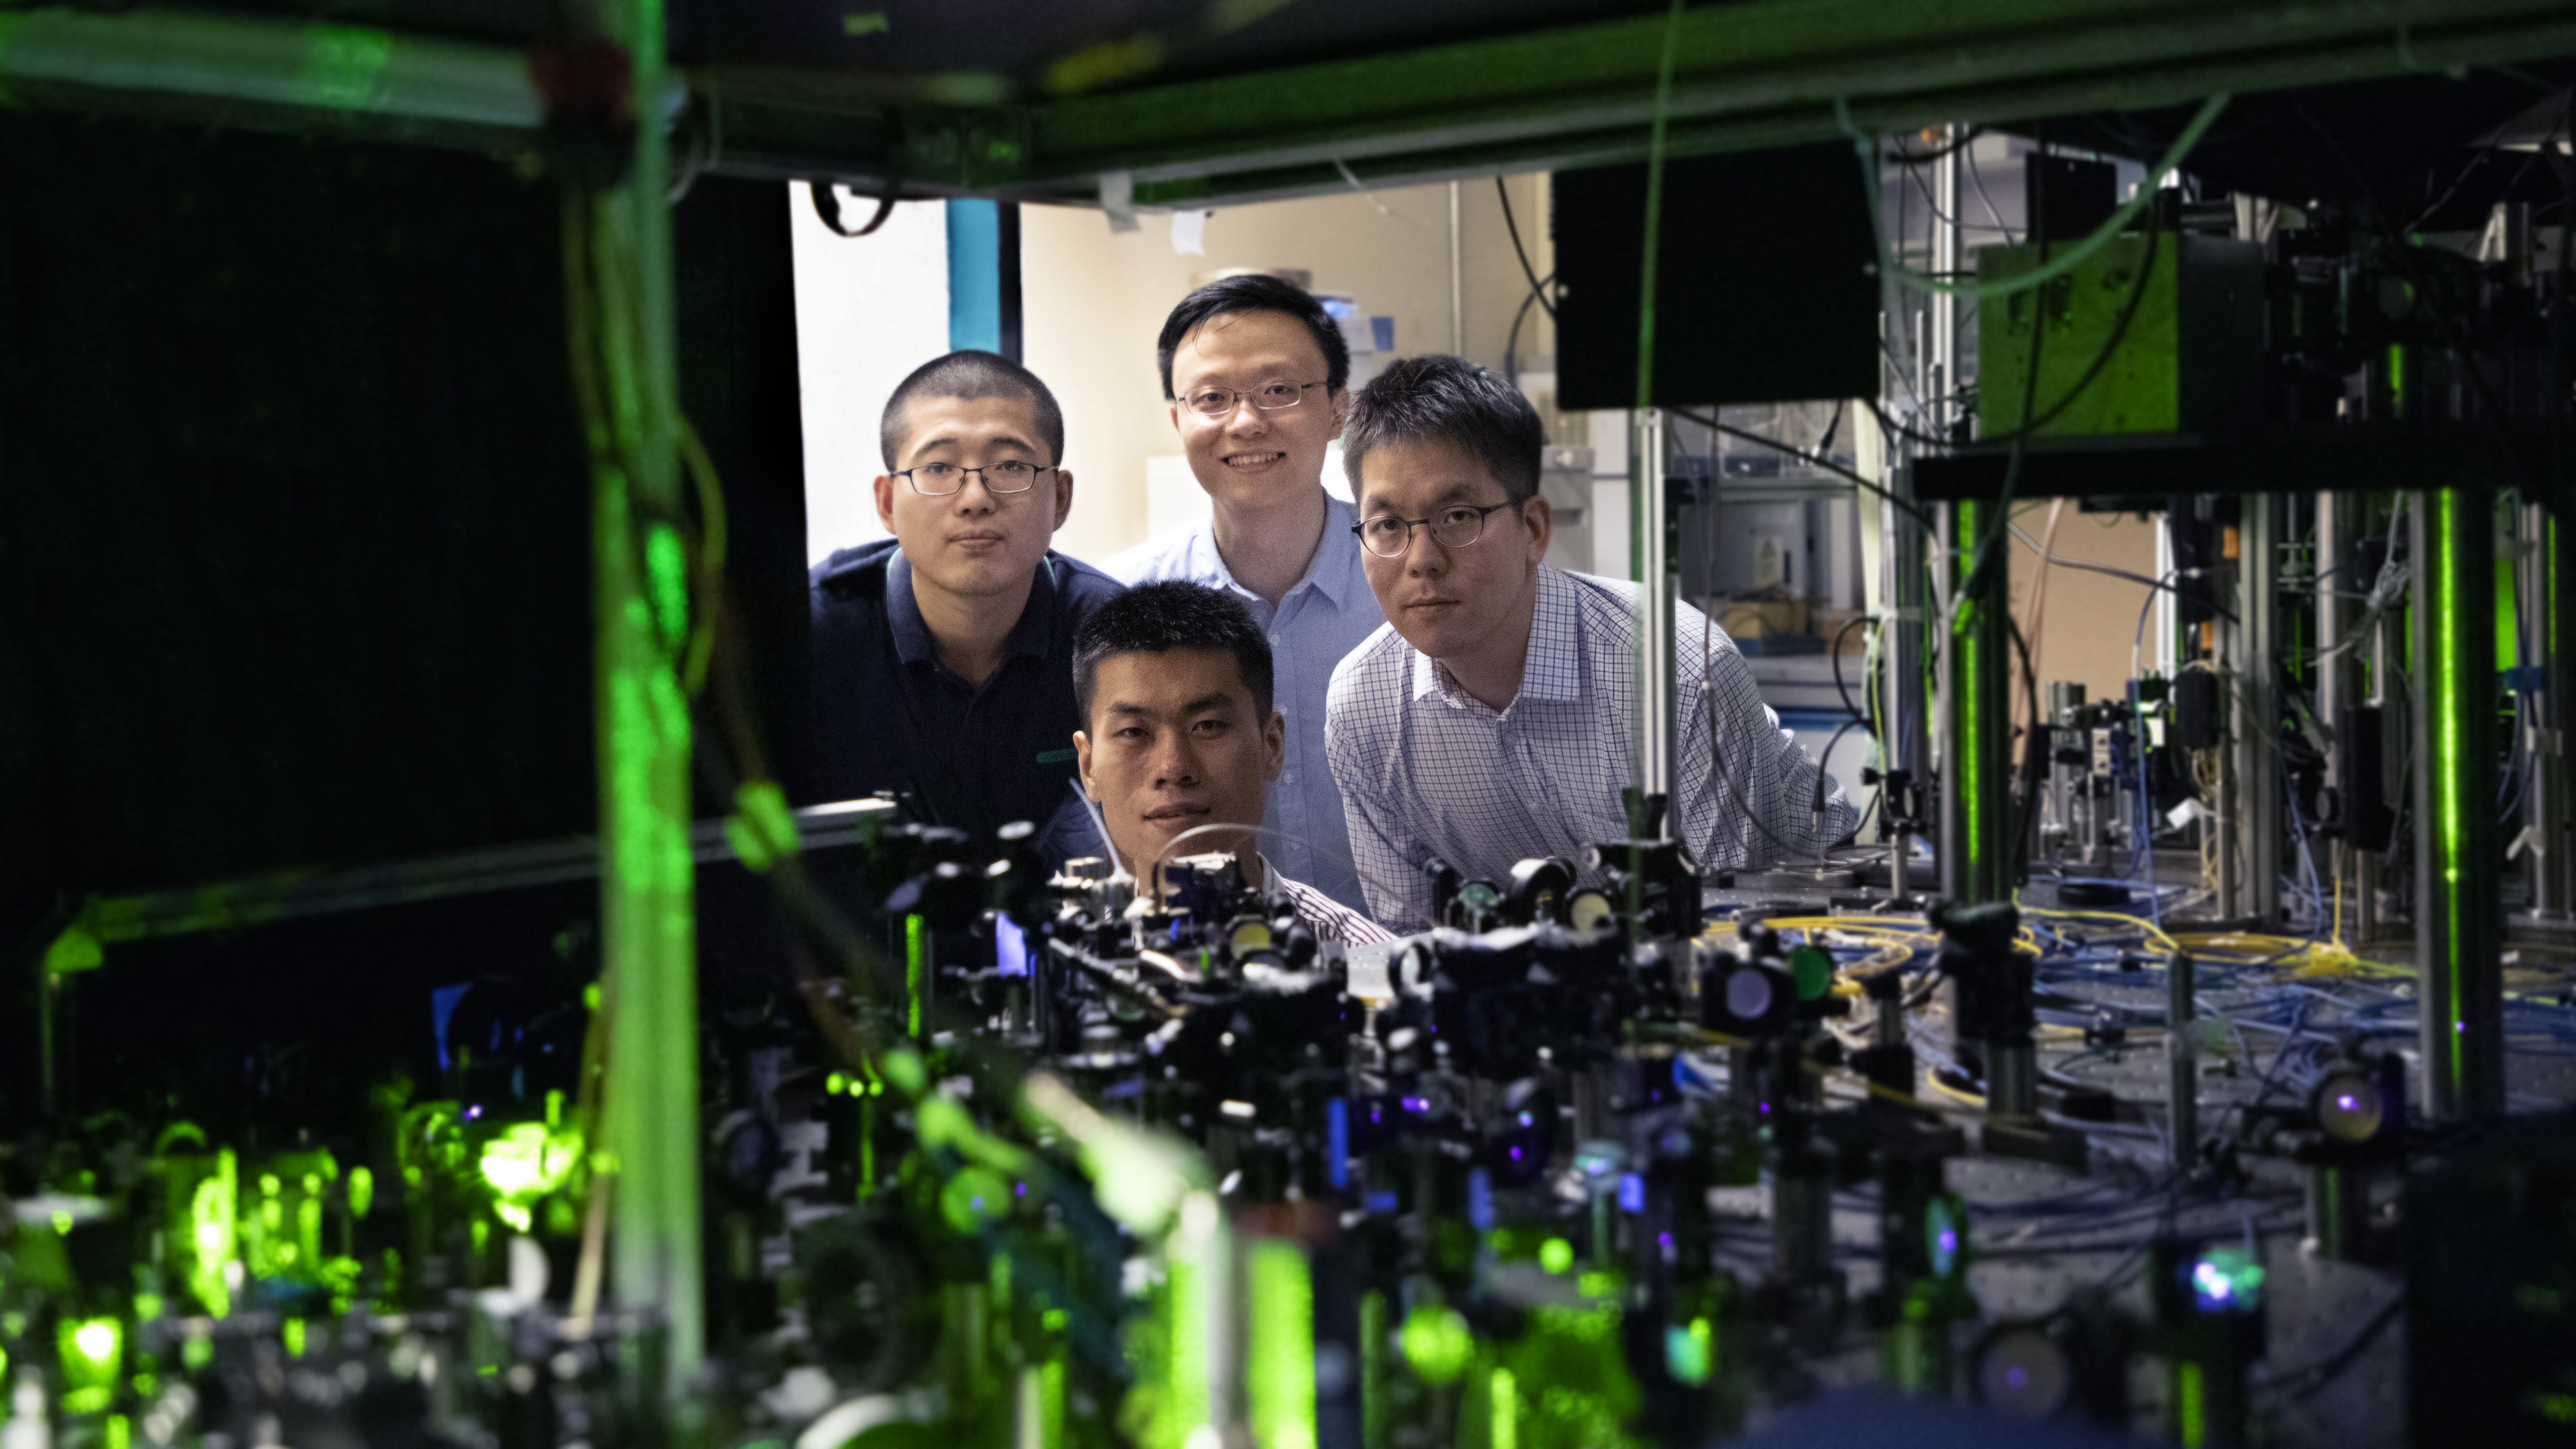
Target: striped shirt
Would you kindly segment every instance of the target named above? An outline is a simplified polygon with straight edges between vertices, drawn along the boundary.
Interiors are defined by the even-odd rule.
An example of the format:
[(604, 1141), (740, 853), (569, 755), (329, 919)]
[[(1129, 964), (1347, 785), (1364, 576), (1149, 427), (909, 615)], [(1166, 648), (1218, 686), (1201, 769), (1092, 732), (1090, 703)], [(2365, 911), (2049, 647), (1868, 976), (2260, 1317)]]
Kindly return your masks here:
[[(1503, 883), (1520, 859), (1554, 855), (1579, 863), (1586, 848), (1629, 836), (1621, 792), (1636, 781), (1631, 731), (1636, 687), (1636, 585), (1542, 567), (1522, 683), (1513, 702), (1499, 713), (1473, 697), (1388, 625), (1345, 659), (1331, 681), (1327, 728), (1329, 759), (1346, 804), (1351, 842), (1372, 916), (1394, 930), (1428, 927), (1431, 887), (1422, 866), (1436, 858), (1467, 879)], [(1814, 857), (1856, 828), (1856, 811), (1762, 703), (1749, 670), (1731, 640), (1695, 608), (1676, 611), (1679, 801), (1669, 818), (1704, 870)]]

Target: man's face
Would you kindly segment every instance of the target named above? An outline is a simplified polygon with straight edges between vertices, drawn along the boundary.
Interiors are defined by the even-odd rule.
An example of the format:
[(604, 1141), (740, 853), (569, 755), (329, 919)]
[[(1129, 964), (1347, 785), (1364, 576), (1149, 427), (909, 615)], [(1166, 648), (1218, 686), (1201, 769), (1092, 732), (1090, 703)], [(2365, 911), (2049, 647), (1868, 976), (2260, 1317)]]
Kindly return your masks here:
[(1098, 667), (1087, 729), (1074, 734), (1083, 789), (1100, 806), (1112, 845), (1131, 870), (1142, 872), (1169, 849), (1172, 856), (1253, 849), (1250, 834), (1210, 830), (1173, 845), (1183, 833), (1208, 825), (1258, 826), (1263, 818), (1265, 786), (1282, 771), (1285, 719), (1275, 711), (1263, 721), (1230, 651), (1175, 650), (1110, 656)]
[[(1430, 526), (1413, 527), (1403, 553), (1390, 558), (1362, 549), (1367, 576), (1389, 622), (1414, 647), (1437, 661), (1472, 657), (1501, 642), (1498, 637), (1521, 622), (1523, 602), (1531, 597), (1550, 536), (1550, 510), (1545, 498), (1534, 496), (1516, 508), (1505, 507), (1485, 515), (1476, 541), (1453, 549), (1434, 540)], [(1473, 453), (1443, 440), (1384, 444), (1364, 454), (1357, 495), (1362, 526), (1380, 517), (1434, 521), (1506, 502), (1507, 492)]]
[[(1318, 484), (1329, 443), (1340, 435), (1348, 392), (1326, 390), (1327, 366), (1320, 346), (1302, 323), (1283, 312), (1257, 311), (1212, 317), (1183, 339), (1173, 358), (1171, 414), (1195, 476), (1213, 499), (1255, 507)], [(1204, 416), (1188, 406), (1193, 395), (1210, 389), (1247, 394), (1275, 380), (1298, 386), (1298, 406), (1262, 410), (1248, 398), (1238, 399), (1223, 416)]]
[[(968, 475), (954, 494), (926, 497), (908, 479), (881, 474), (874, 481), (875, 502), (882, 522), (898, 541), (917, 577), (948, 593), (970, 597), (986, 596), (1025, 586), (1068, 513), (1073, 490), (1073, 476), (1060, 470), (1039, 473), (1028, 492), (995, 495), (982, 474)], [(904, 414), (905, 441), (896, 461), (899, 469), (939, 463), (978, 468), (1012, 459), (1048, 468), (1058, 462), (1040, 443), (1032, 398), (999, 396), (971, 399), (923, 396), (910, 400)]]

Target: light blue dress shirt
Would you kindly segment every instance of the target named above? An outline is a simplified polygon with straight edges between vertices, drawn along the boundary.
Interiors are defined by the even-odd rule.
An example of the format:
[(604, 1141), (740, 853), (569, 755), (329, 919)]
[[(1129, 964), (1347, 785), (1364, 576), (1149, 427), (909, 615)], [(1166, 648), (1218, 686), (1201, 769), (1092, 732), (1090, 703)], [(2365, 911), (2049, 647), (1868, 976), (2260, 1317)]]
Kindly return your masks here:
[(1286, 717), (1284, 770), (1268, 787), (1260, 852), (1283, 873), (1358, 911), (1367, 909), (1352, 854), (1343, 803), (1327, 757), (1324, 727), (1329, 684), (1340, 661), (1386, 621), (1364, 573), (1353, 504), (1327, 495), (1327, 516), (1320, 545), (1304, 576), (1284, 594), (1275, 609), (1235, 579), (1218, 553), (1211, 522), (1149, 541), (1105, 561), (1101, 569), (1128, 586), (1163, 580), (1184, 580), (1231, 592), (1243, 601), (1267, 633), (1273, 654), (1275, 704)]

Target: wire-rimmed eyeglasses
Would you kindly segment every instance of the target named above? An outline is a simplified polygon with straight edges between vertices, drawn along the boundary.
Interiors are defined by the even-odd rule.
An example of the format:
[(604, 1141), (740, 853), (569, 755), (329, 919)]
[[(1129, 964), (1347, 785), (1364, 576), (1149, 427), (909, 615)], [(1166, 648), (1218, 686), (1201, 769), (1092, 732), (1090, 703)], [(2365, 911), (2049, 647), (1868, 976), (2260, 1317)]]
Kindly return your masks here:
[(1006, 460), (978, 468), (970, 468), (948, 463), (931, 463), (896, 471), (894, 476), (905, 478), (916, 492), (926, 496), (949, 496), (961, 490), (968, 474), (981, 475), (988, 492), (997, 496), (1027, 492), (1034, 487), (1040, 476), (1058, 470), (1018, 460)]
[(1194, 389), (1182, 400), (1190, 410), (1207, 417), (1222, 418), (1235, 411), (1240, 400), (1250, 398), (1258, 410), (1274, 411), (1297, 406), (1302, 400), (1303, 390), (1326, 386), (1322, 382), (1302, 384), (1284, 378), (1267, 381), (1248, 391), (1234, 391), (1213, 387)]
[(1455, 505), (1437, 511), (1432, 518), (1407, 520), (1393, 515), (1380, 515), (1353, 526), (1351, 530), (1371, 553), (1388, 558), (1401, 557), (1407, 550), (1414, 527), (1427, 527), (1433, 540), (1447, 549), (1468, 547), (1479, 539), (1489, 514), (1518, 506), (1509, 502), (1492, 506)]

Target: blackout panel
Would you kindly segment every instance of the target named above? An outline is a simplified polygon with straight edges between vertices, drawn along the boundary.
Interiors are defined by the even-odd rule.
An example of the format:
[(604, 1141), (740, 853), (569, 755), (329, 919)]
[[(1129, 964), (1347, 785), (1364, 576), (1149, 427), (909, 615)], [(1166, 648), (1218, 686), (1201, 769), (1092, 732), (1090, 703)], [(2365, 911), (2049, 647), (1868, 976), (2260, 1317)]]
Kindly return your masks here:
[[(675, 210), (673, 220), (682, 404), (721, 474), (728, 515), (727, 607), (731, 614), (722, 645), (742, 658), (752, 710), (770, 770), (801, 800), (808, 753), (806, 558), (801, 415), (789, 202), (786, 183), (700, 177)], [(701, 783), (700, 817), (728, 813), (733, 805), (708, 798)]]
[[(0, 125), (0, 790), (1, 1112), (25, 1105), (34, 1081), (32, 957), (79, 898), (583, 834), (594, 828), (589, 479), (566, 375), (559, 190), (486, 158), (15, 118)], [(425, 1051), (433, 985), (589, 968), (593, 887), (584, 884), (216, 937), (121, 947), (65, 995), (57, 1044), (67, 1086), (96, 1101), (139, 1061), (204, 1056), (205, 1071), (273, 1089), (263, 1057), (201, 1052), (208, 1031), (286, 1048), (327, 1017), (364, 1039)], [(753, 715), (792, 726), (770, 736), (770, 765), (793, 783), (804, 761), (804, 549), (792, 267), (784, 186), (701, 178), (674, 215), (685, 407), (718, 465), (729, 501), (731, 630)], [(763, 970), (776, 956), (756, 891), (732, 890), (716, 976)], [(357, 1081), (304, 1048), (319, 1100)]]
[[(1876, 395), (1879, 294), (1861, 167), (1847, 143), (1667, 161), (1662, 202), (1653, 402), (1658, 406), (1802, 400)], [(1554, 177), (1552, 223), (1562, 298), (1558, 307), (1559, 405), (1570, 408), (1623, 408), (1635, 405), (1647, 168), (1635, 165), (1559, 173)]]
[(176, 886), (284, 868), (356, 862), (583, 830), (591, 818), (588, 482), (566, 378), (557, 192), (484, 158), (49, 118), (0, 121), (0, 583), (7, 619), (5, 886), (21, 921), (31, 895)]

